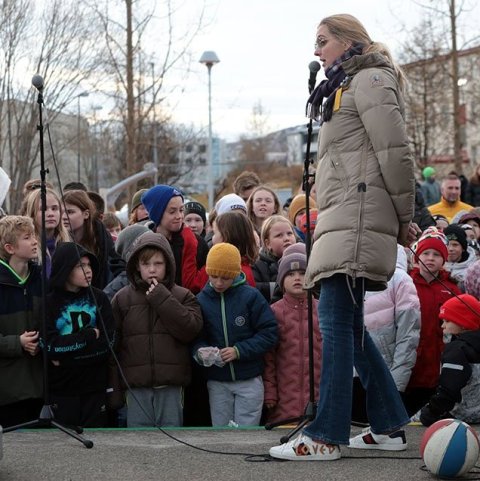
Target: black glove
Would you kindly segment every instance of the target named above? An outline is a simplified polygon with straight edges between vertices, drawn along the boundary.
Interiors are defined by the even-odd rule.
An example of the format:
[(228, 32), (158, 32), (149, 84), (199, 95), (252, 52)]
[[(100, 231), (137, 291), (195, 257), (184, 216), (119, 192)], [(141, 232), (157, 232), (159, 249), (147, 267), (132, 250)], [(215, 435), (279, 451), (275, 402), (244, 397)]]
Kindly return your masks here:
[(440, 413), (434, 409), (432, 407), (429, 403), (421, 409), (420, 420), (423, 425), (427, 427), (431, 426), (432, 424), (441, 419), (452, 418), (451, 414), (448, 412), (442, 412)]

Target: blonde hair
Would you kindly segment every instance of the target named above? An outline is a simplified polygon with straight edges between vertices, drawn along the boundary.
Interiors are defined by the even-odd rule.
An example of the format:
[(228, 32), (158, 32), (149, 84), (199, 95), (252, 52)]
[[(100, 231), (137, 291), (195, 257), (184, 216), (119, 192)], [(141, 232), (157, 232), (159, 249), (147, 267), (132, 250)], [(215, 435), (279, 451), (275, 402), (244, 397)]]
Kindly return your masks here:
[[(38, 262), (41, 263), (41, 225), (37, 225), (35, 220), (38, 211), (41, 207), (40, 203), (41, 201), (41, 190), (37, 189), (30, 192), (24, 200), (24, 215), (32, 218), (35, 230), (35, 234), (39, 243), (38, 250), (39, 254), (38, 258)], [(53, 189), (47, 188), (46, 191), (46, 195), (52, 195), (58, 203), (60, 216), (58, 225), (54, 228), (54, 238), (56, 243), (61, 242), (65, 242), (72, 241), (62, 221), (63, 206), (59, 196)], [(47, 248), (47, 254), (49, 257), (50, 254)]]
[(35, 230), (33, 221), (30, 217), (15, 215), (8, 215), (0, 219), (0, 258), (8, 261), (11, 256), (5, 249), (5, 244), (9, 244), (16, 246), (20, 235), (24, 233), (30, 233), (35, 234)]
[(405, 88), (407, 80), (405, 74), (401, 68), (394, 60), (389, 49), (385, 44), (378, 42), (374, 42), (370, 37), (362, 23), (354, 16), (347, 14), (338, 14), (323, 18), (319, 25), (325, 25), (333, 36), (339, 41), (343, 43), (360, 43), (364, 45), (363, 54), (376, 52), (383, 55), (391, 64), (396, 74), (402, 92)]
[(288, 224), (291, 228), (294, 233), (293, 226), (289, 219), (282, 215), (277, 214), (271, 216), (265, 220), (262, 226), (261, 232), (260, 236), (262, 245), (265, 246), (265, 241), (269, 238), (270, 232), (273, 226), (278, 223), (284, 223)]

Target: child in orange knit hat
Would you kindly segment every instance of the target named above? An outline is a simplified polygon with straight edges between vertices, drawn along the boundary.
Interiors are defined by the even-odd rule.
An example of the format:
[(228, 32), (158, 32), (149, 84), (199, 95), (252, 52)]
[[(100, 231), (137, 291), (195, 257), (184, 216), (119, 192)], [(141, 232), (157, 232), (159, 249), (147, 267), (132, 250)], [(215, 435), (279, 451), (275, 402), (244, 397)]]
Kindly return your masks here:
[(213, 426), (225, 426), (232, 422), (238, 425), (259, 425), (264, 398), (264, 391), (262, 377), (264, 366), (263, 358), (266, 352), (273, 348), (277, 341), (277, 325), (274, 315), (267, 302), (257, 289), (246, 284), (245, 275), (241, 270), (241, 256), (237, 248), (230, 243), (220, 243), (213, 246), (207, 257), (206, 271), (209, 276), (209, 282), (197, 297), (201, 307), (204, 320), (204, 328), (202, 336), (198, 339), (193, 349), (195, 360), (205, 368), (210, 401), (210, 408)]

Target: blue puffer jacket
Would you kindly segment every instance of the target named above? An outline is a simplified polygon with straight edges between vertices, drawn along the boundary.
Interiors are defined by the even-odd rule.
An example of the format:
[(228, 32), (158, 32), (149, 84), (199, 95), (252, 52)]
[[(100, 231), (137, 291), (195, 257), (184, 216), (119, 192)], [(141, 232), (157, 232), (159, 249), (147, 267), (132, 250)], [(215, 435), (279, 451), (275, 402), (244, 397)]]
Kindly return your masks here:
[(205, 369), (208, 379), (220, 381), (233, 381), (250, 379), (262, 374), (264, 369), (264, 354), (276, 345), (278, 337), (276, 319), (268, 303), (257, 289), (245, 284), (245, 276), (242, 272), (235, 280), (231, 287), (223, 293), (217, 293), (209, 283), (198, 295), (197, 298), (201, 306), (204, 323), (204, 328), (202, 334), (195, 344), (193, 350), (194, 355), (200, 347), (214, 346), (221, 349), (225, 347), (235, 347), (239, 358), (221, 368), (214, 366)]

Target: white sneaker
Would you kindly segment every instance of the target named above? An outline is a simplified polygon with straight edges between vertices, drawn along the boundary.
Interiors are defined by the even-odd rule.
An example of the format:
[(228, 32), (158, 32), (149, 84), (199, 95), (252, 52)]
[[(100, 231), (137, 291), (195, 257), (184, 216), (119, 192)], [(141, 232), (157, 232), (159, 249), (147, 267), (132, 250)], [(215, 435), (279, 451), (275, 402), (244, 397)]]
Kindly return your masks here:
[(284, 444), (270, 448), (269, 453), (274, 458), (296, 461), (328, 461), (340, 459), (341, 455), (339, 446), (330, 444), (316, 442), (304, 434), (301, 434), (294, 439)]
[(362, 431), (362, 433), (354, 437), (349, 439), (349, 448), (374, 450), (397, 451), (402, 451), (407, 449), (407, 445), (405, 431), (401, 430), (398, 430), (388, 435), (374, 434), (369, 427)]

